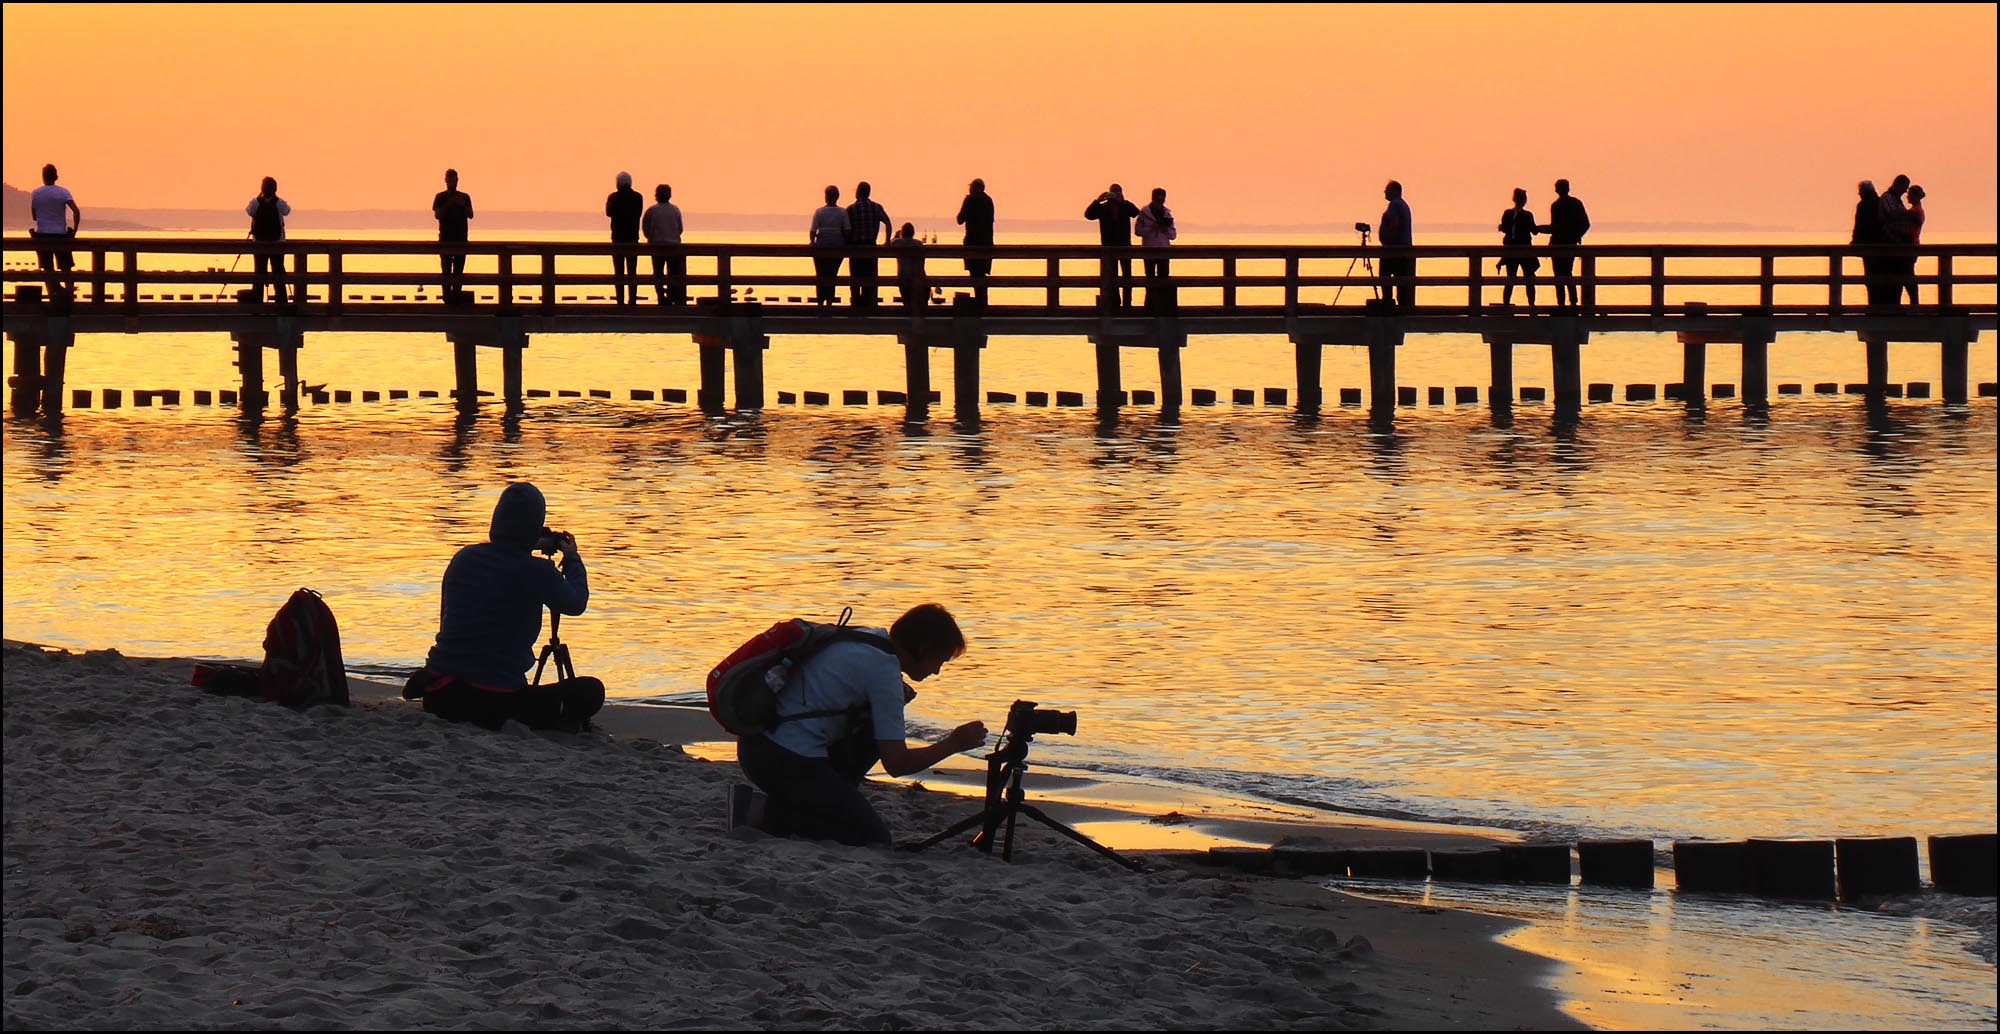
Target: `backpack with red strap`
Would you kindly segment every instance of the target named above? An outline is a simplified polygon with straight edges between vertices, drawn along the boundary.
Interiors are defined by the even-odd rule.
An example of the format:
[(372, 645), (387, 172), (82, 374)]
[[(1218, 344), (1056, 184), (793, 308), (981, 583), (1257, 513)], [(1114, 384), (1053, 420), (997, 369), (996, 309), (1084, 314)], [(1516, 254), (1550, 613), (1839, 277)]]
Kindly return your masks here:
[(269, 623), (264, 643), (265, 659), (257, 674), (259, 697), (297, 708), (320, 704), (349, 705), (349, 694), (338, 630), (333, 615), (320, 595), (309, 587), (296, 590)]
[(848, 713), (847, 708), (780, 715), (776, 699), (793, 669), (834, 642), (860, 642), (894, 655), (895, 647), (884, 636), (848, 626), (853, 610), (845, 607), (836, 623), (827, 624), (795, 619), (779, 622), (741, 645), (710, 672), (706, 683), (710, 713), (725, 730), (738, 737), (766, 731), (786, 721)]

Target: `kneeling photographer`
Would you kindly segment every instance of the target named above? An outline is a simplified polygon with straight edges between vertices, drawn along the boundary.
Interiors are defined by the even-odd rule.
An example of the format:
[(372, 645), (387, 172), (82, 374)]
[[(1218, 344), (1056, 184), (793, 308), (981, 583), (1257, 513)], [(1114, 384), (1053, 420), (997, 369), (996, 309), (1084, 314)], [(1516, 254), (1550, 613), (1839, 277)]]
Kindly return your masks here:
[[(443, 578), (439, 630), (425, 667), (414, 674), (403, 692), (406, 699), (422, 699), (425, 711), (453, 721), (469, 721), (494, 730), (510, 719), (532, 727), (579, 731), (604, 703), (605, 689), (598, 679), (567, 677), (567, 649), (554, 643), (560, 680), (548, 685), (530, 685), (525, 673), (533, 663), (545, 605), (557, 616), (584, 614), (589, 596), (586, 572), (573, 536), (545, 528), (546, 504), (542, 493), (531, 483), (509, 484), (494, 508), (487, 542), (460, 548), (449, 564)], [(551, 563), (547, 556), (561, 552), (560, 565)]]
[(757, 826), (770, 834), (834, 840), (851, 845), (890, 845), (890, 829), (859, 790), (860, 780), (879, 758), (886, 773), (898, 777), (923, 771), (954, 754), (980, 748), (986, 741), (985, 725), (977, 720), (960, 726), (936, 743), (912, 748), (905, 740), (904, 706), (913, 695), (902, 679), (924, 680), (964, 652), (966, 641), (951, 614), (938, 604), (922, 604), (903, 614), (889, 629), (862, 629), (874, 643), (855, 638), (831, 643), (803, 662), (786, 680), (777, 698), (780, 721), (774, 728), (740, 738), (737, 759), (746, 776), (769, 797)]

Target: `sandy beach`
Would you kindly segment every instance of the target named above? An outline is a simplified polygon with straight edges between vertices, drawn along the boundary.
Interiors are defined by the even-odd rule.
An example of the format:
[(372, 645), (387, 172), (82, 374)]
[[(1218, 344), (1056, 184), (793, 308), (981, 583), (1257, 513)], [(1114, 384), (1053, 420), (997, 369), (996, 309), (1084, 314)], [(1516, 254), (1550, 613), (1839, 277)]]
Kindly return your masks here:
[[(5, 650), (5, 1021), (8, 1028), (302, 1027), (1131, 1028), (1576, 1028), (1537, 982), (1545, 961), (1493, 943), (1502, 921), (1466, 913), (1363, 902), (1310, 885), (1202, 870), (1156, 855), (1135, 875), (1034, 826), (1024, 829), (1013, 865), (951, 844), (919, 854), (873, 851), (723, 832), (723, 799), (737, 769), (686, 754), (646, 708), (607, 709), (603, 731), (574, 736), (448, 725), (396, 700), (297, 712), (189, 688), (190, 661), (129, 659), (108, 651), (77, 655), (12, 644)], [(882, 784), (871, 791), (899, 838), (940, 829), (966, 810), (964, 797)], [(1408, 840), (1414, 833), (1366, 824), (1312, 829), (1333, 842)], [(1250, 824), (1233, 833), (1254, 842), (1277, 827)]]

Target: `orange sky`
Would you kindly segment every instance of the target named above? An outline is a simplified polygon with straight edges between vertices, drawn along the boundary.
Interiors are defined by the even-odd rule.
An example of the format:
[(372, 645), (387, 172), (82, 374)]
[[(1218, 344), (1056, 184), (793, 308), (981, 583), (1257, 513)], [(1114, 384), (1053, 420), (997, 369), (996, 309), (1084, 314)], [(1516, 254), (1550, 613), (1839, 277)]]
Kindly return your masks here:
[(1995, 5), (1223, 7), (669, 7), (48, 5), (4, 5), (4, 176), (25, 189), (52, 160), (83, 206), (240, 207), (269, 173), (293, 205), (321, 209), (425, 207), (449, 164), (482, 209), (598, 210), (617, 170), (630, 170), (641, 188), (670, 181), (693, 229), (704, 211), (810, 213), (824, 185), (870, 179), (892, 216), (952, 215), (970, 177), (985, 177), (1002, 218), (1072, 218), (1113, 178), (1135, 194), (1164, 185), (1183, 225), (1374, 221), (1387, 177), (1404, 182), (1419, 225), (1492, 221), (1522, 185), (1545, 212), (1553, 178), (1568, 176), (1598, 222), (1730, 221), (1846, 232), (1856, 180), (1907, 172), (1928, 189), (1931, 229), (1993, 235), (1996, 221)]

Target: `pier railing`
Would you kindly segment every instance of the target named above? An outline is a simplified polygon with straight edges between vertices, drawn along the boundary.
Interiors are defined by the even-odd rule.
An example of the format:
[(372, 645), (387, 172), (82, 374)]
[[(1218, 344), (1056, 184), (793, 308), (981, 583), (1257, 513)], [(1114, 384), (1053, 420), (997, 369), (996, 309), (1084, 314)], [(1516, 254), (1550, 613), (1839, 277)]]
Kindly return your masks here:
[[(1555, 309), (1554, 259), (1571, 258), (1584, 312), (1599, 316), (1667, 316), (1694, 306), (1720, 313), (1833, 317), (1868, 312), (1868, 258), (1916, 260), (1904, 279), (1917, 287), (1921, 310), (1995, 311), (1995, 244), (1865, 248), (1839, 245), (1595, 245), (1570, 248), (1450, 245), (1407, 248), (1281, 245), (1190, 245), (1167, 249), (1175, 309), (1184, 314), (1280, 316), (1362, 310), (1382, 282), (1376, 274), (1383, 259), (1413, 258), (1416, 314), (1440, 316), (1528, 312), (1527, 286), (1533, 284), (1537, 312)], [(299, 239), (272, 245), (216, 240), (86, 237), (65, 241), (11, 237), (5, 239), (5, 306), (10, 314), (47, 293), (50, 275), (37, 269), (36, 252), (55, 246), (74, 255), (76, 268), (59, 279), (75, 288), (67, 303), (79, 314), (186, 314), (240, 304), (236, 293), (252, 283), (253, 256), (261, 250), (283, 256), (288, 293), (298, 292), (301, 314), (391, 313), (444, 303), (440, 253), (466, 256), (464, 312), (600, 313), (614, 309), (613, 256), (636, 257), (642, 309), (655, 307), (652, 257), (670, 253), (686, 261), (686, 298), (811, 307), (816, 289), (814, 259), (828, 253), (805, 245), (692, 243), (669, 249), (647, 246), (493, 240), (451, 246), (434, 242)], [(1131, 259), (1134, 302), (1148, 305), (1142, 259), (1160, 252), (1081, 245), (1005, 245), (988, 248), (925, 245), (923, 290), (935, 304), (985, 288), (989, 310), (1021, 316), (1089, 315), (1123, 291), (1107, 258)], [(879, 260), (879, 316), (895, 315), (903, 304), (896, 249), (840, 249)], [(1539, 259), (1540, 271), (1516, 280), (1511, 311), (1500, 306), (1508, 282), (1498, 263), (1507, 259)], [(844, 263), (837, 279), (838, 309), (851, 308), (852, 264)], [(990, 260), (992, 275), (976, 278), (966, 272), (966, 259)]]

